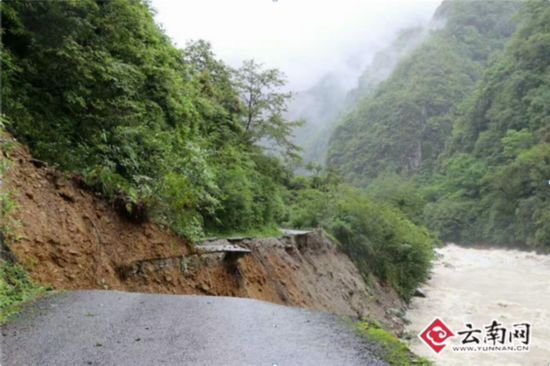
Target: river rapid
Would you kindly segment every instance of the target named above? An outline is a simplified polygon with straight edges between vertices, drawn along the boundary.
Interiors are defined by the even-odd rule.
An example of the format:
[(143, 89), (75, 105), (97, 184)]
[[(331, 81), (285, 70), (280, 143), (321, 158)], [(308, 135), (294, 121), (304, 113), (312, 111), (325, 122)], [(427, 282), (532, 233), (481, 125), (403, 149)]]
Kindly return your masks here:
[[(466, 248), (450, 244), (437, 250), (437, 257), (431, 278), (422, 289), (426, 297), (414, 297), (406, 316), (410, 322), (406, 330), (412, 335), (410, 346), (414, 352), (431, 360), (437, 365), (464, 365), (507, 365), (550, 366), (550, 256), (514, 250)], [(465, 335), (456, 333), (467, 330), (466, 323), (472, 323), (472, 329), (479, 329), (482, 333), (474, 333), (480, 341), (481, 345), (494, 343), (483, 343), (483, 338), (487, 336), (486, 326), (490, 326), (493, 320), (497, 320), (505, 330), (506, 337), (515, 329), (513, 324), (531, 322), (529, 351), (519, 352), (458, 352), (453, 350), (451, 346), (461, 346)], [(440, 318), (455, 335), (445, 341), (446, 347), (437, 355), (417, 337), (435, 318)], [(505, 332), (499, 329), (497, 340)], [(514, 339), (515, 344), (524, 345), (518, 339)], [(477, 344), (473, 342), (467, 345)]]

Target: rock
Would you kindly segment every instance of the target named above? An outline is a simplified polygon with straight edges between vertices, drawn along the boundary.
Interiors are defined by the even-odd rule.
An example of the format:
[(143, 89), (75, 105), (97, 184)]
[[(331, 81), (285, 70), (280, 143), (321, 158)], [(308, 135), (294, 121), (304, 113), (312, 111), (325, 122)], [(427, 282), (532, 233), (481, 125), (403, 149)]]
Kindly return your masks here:
[(388, 314), (396, 317), (399, 318), (403, 316), (403, 311), (399, 309), (395, 308), (390, 308), (385, 312)]
[(34, 166), (38, 168), (41, 167), (47, 166), (47, 164), (46, 162), (35, 158), (31, 158), (30, 161)]
[(418, 297), (425, 298), (426, 296), (426, 294), (420, 289), (416, 289), (414, 293), (413, 294), (414, 297)]
[(60, 196), (65, 200), (72, 203), (75, 202), (75, 199), (73, 194), (67, 189), (65, 189), (58, 192), (59, 196)]

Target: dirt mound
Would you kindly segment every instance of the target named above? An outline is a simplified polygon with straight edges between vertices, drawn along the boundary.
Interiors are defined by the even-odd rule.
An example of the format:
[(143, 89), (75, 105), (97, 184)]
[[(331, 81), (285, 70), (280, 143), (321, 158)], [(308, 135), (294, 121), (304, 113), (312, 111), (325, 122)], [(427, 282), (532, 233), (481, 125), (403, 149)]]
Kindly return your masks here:
[(248, 297), (279, 303), (329, 311), (340, 314), (369, 315), (394, 329), (401, 329), (401, 322), (394, 313), (404, 306), (395, 293), (371, 280), (368, 287), (350, 260), (321, 231), (278, 238), (234, 240), (231, 244), (250, 249), (250, 254), (213, 253), (203, 251), (168, 231), (148, 222), (137, 225), (118, 215), (108, 202), (81, 187), (78, 182), (33, 159), (25, 148), (19, 147), (10, 153), (11, 166), (6, 177), (8, 188), (13, 189), (18, 208), (13, 216), (18, 221), (17, 240), (11, 246), (11, 250), (33, 278), (42, 283), (65, 289), (114, 289), (132, 291), (183, 294), (203, 294)]
[(149, 223), (136, 225), (120, 217), (106, 201), (85, 190), (81, 189), (76, 181), (67, 178), (59, 172), (32, 159), (25, 148), (18, 148), (10, 153), (11, 166), (8, 171), (7, 178), (8, 187), (13, 189), (17, 208), (13, 216), (18, 224), (17, 232), (18, 240), (10, 246), (14, 254), (35, 279), (43, 283), (49, 283), (58, 288), (74, 289), (79, 288), (124, 288), (116, 271), (117, 264), (142, 258), (192, 254), (192, 248), (187, 242)]

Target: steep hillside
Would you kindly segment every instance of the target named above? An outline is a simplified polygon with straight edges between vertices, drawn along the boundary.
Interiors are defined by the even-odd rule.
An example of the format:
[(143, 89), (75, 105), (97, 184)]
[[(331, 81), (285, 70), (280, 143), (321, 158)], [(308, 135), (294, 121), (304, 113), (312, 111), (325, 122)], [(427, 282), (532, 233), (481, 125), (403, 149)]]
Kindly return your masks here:
[(379, 84), (389, 77), (399, 60), (415, 48), (427, 35), (427, 30), (422, 28), (412, 28), (400, 32), (390, 45), (375, 54), (372, 61), (359, 77), (356, 87), (351, 89), (338, 79), (338, 75), (329, 73), (307, 90), (296, 93), (288, 107), (288, 116), (293, 119), (303, 119), (305, 123), (294, 131), (294, 142), (302, 148), (304, 164), (313, 163), (321, 165), (325, 165), (330, 138), (335, 127), (343, 115), (353, 108), (359, 99), (373, 92)]
[(304, 164), (313, 163), (320, 164), (324, 164), (328, 142), (334, 124), (340, 114), (345, 108), (345, 100), (347, 89), (338, 78), (338, 76), (333, 74), (327, 74), (309, 89), (301, 92), (295, 93), (291, 102), (288, 107), (288, 114), (291, 119), (303, 119), (305, 123), (294, 131), (294, 140), (296, 144), (302, 148)]
[(475, 241), (526, 246), (546, 251), (550, 250), (550, 188), (548, 184), (550, 168), (550, 55), (550, 3), (546, 1), (531, 1), (525, 3), (518, 16), (519, 25), (504, 53), (496, 59), (487, 71), (474, 92), (463, 105), (455, 122), (452, 138), (435, 175), (426, 191), (426, 196), (431, 202), (426, 209), (426, 221), (446, 239), (461, 242)]
[(354, 111), (347, 116), (332, 136), (328, 160), (329, 166), (339, 168), (347, 181), (366, 188), (369, 195), (400, 210), (416, 223), (424, 223), (444, 240), (465, 243), (485, 243), (526, 247), (547, 251), (550, 243), (548, 171), (550, 162), (549, 139), (549, 72), (548, 65), (550, 42), (547, 25), (550, 18), (550, 4), (546, 1), (533, 0), (519, 3), (506, 1), (462, 2), (444, 1), (433, 18), (445, 23), (444, 27), (435, 31), (407, 57), (400, 62), (392, 75), (369, 96), (359, 101)]
[[(147, 2), (122, 0), (104, 1), (85, 0), (74, 2), (63, 1), (41, 2), (13, 1), (1, 3), (2, 29), (2, 119), (14, 136), (27, 144), (35, 157), (57, 165), (63, 170), (77, 172), (93, 187), (113, 199), (124, 200), (130, 214), (139, 217), (148, 216), (167, 225), (180, 234), (193, 239), (203, 236), (205, 231), (237, 231), (258, 230), (273, 227), (283, 214), (284, 180), (287, 173), (278, 159), (268, 157), (254, 141), (252, 134), (243, 123), (246, 107), (239, 98), (238, 87), (229, 68), (214, 56), (207, 42), (201, 41), (189, 44), (184, 50), (177, 49), (156, 24)], [(265, 135), (279, 131), (271, 125)], [(276, 120), (280, 128), (287, 128), (284, 121)]]
[(354, 110), (345, 117), (332, 136), (327, 161), (328, 165), (339, 169), (347, 181), (363, 187), (383, 172), (395, 172), (406, 175), (431, 169), (452, 130), (452, 114), (456, 108), (473, 89), (491, 55), (500, 50), (514, 28), (511, 18), (519, 6), (519, 1), (457, 1), (447, 0), (439, 7), (434, 16), (434, 23), (445, 24), (442, 28), (433, 30), (426, 40), (399, 63), (389, 78), (378, 87), (374, 93), (360, 100)]
[(393, 71), (400, 61), (412, 51), (425, 39), (428, 34), (430, 29), (440, 27), (439, 23), (435, 22), (431, 22), (426, 28), (422, 27), (412, 28), (403, 30), (397, 35), (396, 39), (392, 41), (390, 45), (375, 54), (372, 61), (361, 74), (358, 79), (357, 87), (350, 91), (346, 97), (346, 110), (352, 109), (358, 103), (360, 99), (369, 95), (375, 91), (377, 87), (391, 75)]
[[(102, 287), (150, 291), (179, 291), (248, 296), (248, 292), (276, 301), (291, 299), (290, 290), (281, 294), (270, 280), (270, 269), (256, 261), (251, 265), (265, 282), (253, 282), (249, 289), (238, 281), (240, 273), (219, 257), (194, 251), (192, 243), (200, 243), (205, 237), (277, 233), (280, 226), (308, 229), (320, 226), (341, 243), (343, 265), (332, 273), (355, 273), (352, 277), (379, 278), (393, 297), (395, 292), (407, 300), (429, 273), (435, 236), (397, 211), (371, 201), (321, 171), (307, 178), (294, 176), (290, 170), (295, 151), (290, 140), (295, 123), (283, 115), (289, 98), (282, 73), (249, 60), (236, 70), (217, 59), (207, 41), (190, 42), (183, 50), (176, 47), (154, 21), (149, 2), (127, 0), (99, 1), (94, 0), (33, 2), (18, 0), (1, 3), (2, 107), (0, 134), (7, 130), (30, 150), (41, 170), (34, 171), (25, 152), (15, 152), (22, 165), (14, 168), (14, 184), (22, 210), (15, 215), (25, 230), (7, 243), (34, 278), (63, 288)], [(174, 267), (174, 273), (145, 282), (131, 274), (140, 273), (141, 266)], [(202, 266), (196, 280), (175, 275), (203, 260), (212, 266)], [(292, 303), (324, 303), (315, 296), (326, 292), (319, 288)], [(301, 263), (297, 275), (312, 279), (308, 274), (317, 271)], [(12, 289), (9, 278), (0, 278), (0, 289)], [(0, 194), (0, 209), (11, 205), (11, 201)], [(296, 288), (308, 289), (307, 280), (296, 280)], [(269, 150), (275, 144), (282, 157)], [(0, 221), (0, 236), (7, 232)], [(155, 225), (173, 232), (158, 232)], [(194, 256), (190, 265), (185, 257)], [(77, 176), (76, 181), (62, 177)]]
[[(403, 304), (393, 289), (381, 285), (373, 276), (368, 286), (356, 267), (340, 249), (320, 231), (276, 238), (232, 240), (230, 244), (249, 249), (251, 253), (238, 257), (232, 257), (231, 253), (210, 252), (200, 245), (193, 245), (168, 231), (149, 222), (137, 224), (120, 215), (108, 201), (84, 188), (79, 179), (65, 175), (33, 158), (20, 145), (9, 153), (11, 164), (2, 189), (11, 191), (17, 207), (11, 217), (17, 222), (13, 236), (17, 238), (10, 246), (11, 252), (37, 282), (59, 289), (112, 289), (155, 293), (198, 294), (249, 297), (278, 303), (328, 311), (340, 314), (368, 316), (385, 324), (389, 328), (399, 332), (403, 324), (398, 315)], [(227, 245), (228, 241), (220, 240), (216, 243)]]

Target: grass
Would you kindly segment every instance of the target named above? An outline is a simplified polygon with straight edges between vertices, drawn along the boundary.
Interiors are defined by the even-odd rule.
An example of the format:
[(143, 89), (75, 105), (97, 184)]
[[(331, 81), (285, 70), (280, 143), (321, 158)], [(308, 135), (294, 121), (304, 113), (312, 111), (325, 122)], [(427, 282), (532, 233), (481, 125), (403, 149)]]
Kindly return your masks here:
[(224, 231), (220, 232), (216, 231), (208, 231), (204, 239), (219, 238), (244, 237), (262, 238), (273, 237), (278, 237), (282, 235), (281, 231), (278, 227), (272, 226), (267, 226), (267, 227), (242, 231)]
[(46, 289), (34, 283), (30, 278), (26, 272), (21, 266), (4, 261), (0, 261), (0, 324), (5, 323), (8, 318), (19, 311), (23, 303), (33, 300), (46, 291)]
[[(32, 281), (26, 271), (19, 265), (6, 260), (0, 260), (0, 324), (2, 324), (12, 315), (19, 311), (21, 305), (26, 302), (34, 299), (46, 290)], [(0, 187), (0, 223), (0, 254), (9, 252), (8, 242), (14, 241), (16, 237), (15, 233), (16, 221), (12, 219), (11, 215), (16, 208), (16, 204), (12, 197), (13, 192), (7, 191), (4, 185)], [(5, 175), (10, 166), (9, 153), (14, 147), (13, 141), (0, 141), (0, 181)], [(0, 139), (4, 138), (3, 125), (1, 115), (0, 118)], [(5, 185), (5, 181), (1, 183)]]
[(11, 239), (14, 235), (13, 231), (17, 223), (12, 219), (11, 215), (16, 208), (16, 204), (12, 197), (12, 193), (6, 186), (5, 177), (11, 163), (9, 157), (9, 153), (14, 149), (14, 144), (12, 140), (5, 140), (6, 136), (1, 116), (0, 114), (0, 234), (6, 239)]
[(360, 321), (353, 324), (359, 335), (370, 342), (376, 343), (379, 347), (379, 351), (377, 351), (377, 355), (387, 362), (389, 365), (396, 366), (410, 366), (414, 365), (429, 366), (433, 364), (431, 362), (412, 353), (406, 344), (390, 333), (386, 331), (375, 322), (367, 321)]

